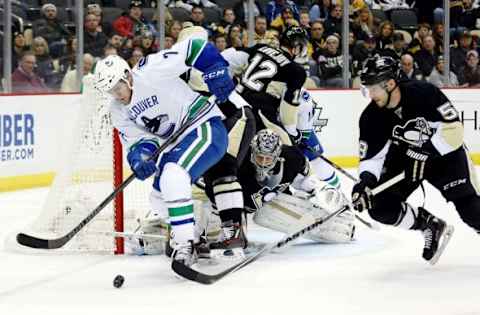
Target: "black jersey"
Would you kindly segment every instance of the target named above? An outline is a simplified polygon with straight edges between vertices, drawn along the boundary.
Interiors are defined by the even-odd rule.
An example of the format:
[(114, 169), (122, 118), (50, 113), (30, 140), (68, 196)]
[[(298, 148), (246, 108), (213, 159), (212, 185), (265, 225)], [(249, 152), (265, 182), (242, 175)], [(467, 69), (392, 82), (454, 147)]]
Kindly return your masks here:
[(300, 90), (305, 82), (306, 78), (306, 73), (303, 67), (293, 61), (286, 53), (279, 49), (263, 44), (257, 44), (257, 45), (241, 50), (248, 54), (248, 65), (244, 72), (236, 89), (246, 101), (255, 106), (257, 93), (266, 93), (268, 85), (273, 81), (285, 83), (286, 89), (283, 99), (290, 104), (295, 105), (299, 105)]
[(280, 156), (283, 161), (279, 160), (273, 171), (268, 184), (264, 183), (259, 183), (256, 178), (256, 172), (255, 167), (249, 159), (245, 159), (238, 173), (238, 178), (243, 190), (244, 201), (246, 208), (257, 209), (258, 207), (258, 202), (256, 201), (259, 196), (262, 189), (277, 190), (283, 191), (288, 190), (288, 186), (292, 183), (296, 176), (300, 174), (306, 176), (309, 172), (309, 165), (305, 157), (299, 149), (293, 146), (287, 146), (283, 145)]
[(399, 86), (401, 94), (401, 99), (397, 107), (393, 109), (379, 108), (373, 100), (361, 114), (359, 125), (360, 129), (360, 172), (366, 171), (379, 176), (386, 158), (392, 151), (402, 153), (407, 149), (407, 145), (393, 137), (393, 129), (397, 126), (404, 126), (408, 121), (423, 117), (428, 123), (430, 128), (434, 130), (438, 127), (438, 122), (450, 122), (459, 121), (459, 116), (457, 111), (440, 89), (430, 83), (416, 80), (412, 81), (400, 82)]

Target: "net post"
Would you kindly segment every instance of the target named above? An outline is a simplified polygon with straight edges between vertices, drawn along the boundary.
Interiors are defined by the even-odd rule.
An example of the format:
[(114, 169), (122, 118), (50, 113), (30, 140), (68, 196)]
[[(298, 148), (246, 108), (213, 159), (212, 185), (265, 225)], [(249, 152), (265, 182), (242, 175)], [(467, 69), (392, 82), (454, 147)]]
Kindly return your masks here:
[[(113, 137), (113, 170), (114, 188), (118, 187), (123, 181), (123, 160), (122, 147), (119, 136), (118, 130), (114, 128)], [(123, 191), (115, 197), (114, 202), (114, 230), (118, 232), (124, 232), (124, 204)], [(115, 254), (118, 255), (124, 254), (124, 239), (121, 237), (115, 237)]]

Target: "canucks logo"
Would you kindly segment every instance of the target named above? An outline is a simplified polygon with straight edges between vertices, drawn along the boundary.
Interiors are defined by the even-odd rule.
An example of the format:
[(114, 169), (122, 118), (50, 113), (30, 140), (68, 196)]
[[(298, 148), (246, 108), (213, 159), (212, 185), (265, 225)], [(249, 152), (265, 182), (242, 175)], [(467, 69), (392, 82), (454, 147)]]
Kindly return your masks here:
[(168, 115), (162, 114), (154, 118), (150, 118), (145, 116), (141, 117), (142, 122), (144, 123), (145, 127), (149, 132), (157, 135), (161, 138), (168, 138), (173, 132), (175, 127), (175, 123), (167, 123), (169, 119)]

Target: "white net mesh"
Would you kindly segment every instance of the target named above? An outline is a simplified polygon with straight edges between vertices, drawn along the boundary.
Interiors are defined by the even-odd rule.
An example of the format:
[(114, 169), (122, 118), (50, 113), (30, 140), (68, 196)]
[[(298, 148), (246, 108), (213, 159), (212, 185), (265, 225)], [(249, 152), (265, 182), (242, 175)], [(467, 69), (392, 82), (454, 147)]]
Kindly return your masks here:
[[(65, 146), (64, 163), (59, 169), (56, 176), (40, 215), (24, 232), (39, 237), (53, 238), (61, 236), (67, 233), (82, 220), (113, 191), (113, 131), (108, 110), (108, 100), (100, 95), (92, 88), (91, 78), (84, 78), (84, 90), (81, 107), (76, 124), (71, 129), (71, 140), (60, 145)], [(64, 246), (63, 251), (80, 251), (113, 253), (115, 249), (114, 237), (107, 234), (114, 231), (114, 203), (112, 202), (69, 242)], [(124, 218), (125, 230), (133, 230), (136, 224), (135, 218), (143, 216), (149, 207), (148, 198), (151, 188), (151, 181), (142, 182), (135, 180), (125, 189), (124, 198)], [(124, 168), (125, 177), (129, 175), (128, 167)]]

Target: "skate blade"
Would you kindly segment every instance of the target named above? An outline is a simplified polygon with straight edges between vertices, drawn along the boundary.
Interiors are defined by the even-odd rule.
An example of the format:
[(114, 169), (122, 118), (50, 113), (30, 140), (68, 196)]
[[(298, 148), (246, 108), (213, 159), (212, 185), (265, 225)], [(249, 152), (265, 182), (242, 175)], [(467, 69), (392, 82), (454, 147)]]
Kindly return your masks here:
[(454, 231), (454, 227), (450, 225), (447, 225), (441, 236), (441, 242), (434, 256), (429, 261), (430, 265), (432, 265), (432, 266), (436, 264), (440, 258), (444, 250), (448, 244), (452, 236)]

